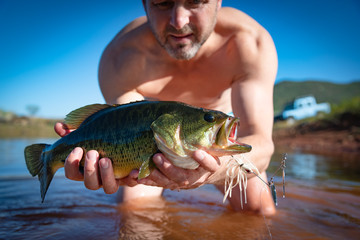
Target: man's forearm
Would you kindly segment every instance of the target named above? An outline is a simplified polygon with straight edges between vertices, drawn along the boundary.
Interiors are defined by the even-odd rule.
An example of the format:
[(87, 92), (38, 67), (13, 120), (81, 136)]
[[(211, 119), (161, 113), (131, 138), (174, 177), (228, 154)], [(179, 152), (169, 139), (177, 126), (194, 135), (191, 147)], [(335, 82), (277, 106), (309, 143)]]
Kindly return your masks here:
[(274, 144), (271, 138), (267, 138), (263, 136), (259, 135), (248, 135), (250, 136), (243, 137), (238, 141), (248, 144), (252, 146), (252, 150), (248, 153), (245, 155), (247, 159), (251, 161), (251, 163), (255, 165), (256, 166), (260, 173), (264, 172), (267, 168), (270, 162), (271, 157), (274, 151)]

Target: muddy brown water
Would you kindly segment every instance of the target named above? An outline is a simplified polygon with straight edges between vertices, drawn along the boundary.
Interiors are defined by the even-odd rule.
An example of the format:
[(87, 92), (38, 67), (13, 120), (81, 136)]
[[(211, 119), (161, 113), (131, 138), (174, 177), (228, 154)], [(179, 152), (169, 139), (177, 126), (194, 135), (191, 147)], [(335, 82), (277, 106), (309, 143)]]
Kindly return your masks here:
[[(23, 156), (23, 150), (26, 145), (39, 142), (53, 142), (53, 139), (15, 139), (13, 140), (0, 140), (0, 150), (2, 154), (0, 161), (0, 239), (272, 239), (359, 239), (360, 233), (360, 169), (359, 158), (333, 157), (297, 152), (288, 152), (286, 183), (286, 198), (282, 198), (281, 176), (275, 177), (278, 196), (277, 215), (271, 218), (233, 212), (226, 203), (222, 204), (222, 196), (211, 184), (194, 190), (176, 191), (166, 190), (162, 199), (135, 202), (131, 204), (117, 204), (116, 195), (105, 195), (102, 190), (92, 191), (85, 189), (82, 182), (70, 181), (64, 177), (63, 170), (57, 173), (48, 191), (45, 202), (41, 204), (38, 178), (32, 178), (27, 171)], [(283, 153), (275, 152), (267, 175), (271, 176), (280, 163)]]

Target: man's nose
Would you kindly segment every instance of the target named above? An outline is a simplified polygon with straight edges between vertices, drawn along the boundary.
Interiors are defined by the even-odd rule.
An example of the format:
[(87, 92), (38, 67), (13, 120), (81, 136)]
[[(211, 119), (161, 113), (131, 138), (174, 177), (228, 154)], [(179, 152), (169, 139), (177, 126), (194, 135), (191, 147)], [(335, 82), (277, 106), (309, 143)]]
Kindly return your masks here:
[(190, 19), (190, 11), (183, 6), (177, 6), (172, 9), (170, 24), (171, 25), (175, 28), (178, 29), (182, 29), (185, 25), (189, 23)]

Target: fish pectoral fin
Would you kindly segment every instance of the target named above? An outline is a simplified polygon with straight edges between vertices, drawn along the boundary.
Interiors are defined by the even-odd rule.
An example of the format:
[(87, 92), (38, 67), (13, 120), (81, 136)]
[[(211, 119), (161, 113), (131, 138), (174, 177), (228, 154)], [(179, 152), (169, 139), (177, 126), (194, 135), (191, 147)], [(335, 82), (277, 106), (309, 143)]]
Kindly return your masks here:
[(112, 107), (112, 105), (104, 104), (91, 104), (93, 105), (88, 105), (74, 110), (68, 114), (67, 115), (64, 122), (69, 129), (76, 129), (89, 117), (95, 113), (107, 108)]
[(156, 165), (153, 163), (152, 158), (146, 158), (148, 159), (144, 160), (139, 170), (138, 180), (149, 176), (152, 170), (156, 168)]

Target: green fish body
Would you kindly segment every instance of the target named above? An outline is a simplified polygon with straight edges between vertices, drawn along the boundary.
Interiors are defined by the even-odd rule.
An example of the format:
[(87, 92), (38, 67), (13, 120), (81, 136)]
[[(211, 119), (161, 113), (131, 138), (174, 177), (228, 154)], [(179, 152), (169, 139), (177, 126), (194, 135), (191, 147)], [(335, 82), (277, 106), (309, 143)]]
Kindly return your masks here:
[[(180, 102), (160, 102), (141, 101), (122, 105), (92, 104), (70, 112), (64, 120), (69, 129), (76, 129), (52, 145), (44, 144), (36, 144), (25, 147), (25, 158), (28, 169), (32, 176), (38, 176), (41, 186), (41, 196), (43, 201), (51, 181), (56, 171), (63, 166), (67, 157), (75, 147), (81, 147), (85, 153), (90, 150), (98, 150), (100, 158), (106, 157), (112, 160), (115, 178), (124, 178), (134, 169), (139, 169), (139, 179), (147, 177), (155, 165), (152, 162), (152, 156), (160, 150), (175, 165), (183, 168), (194, 169), (198, 167), (198, 163), (191, 158), (193, 152), (198, 149), (203, 149), (216, 156), (241, 153), (251, 151), (251, 146), (239, 143), (235, 141), (238, 119), (227, 115), (221, 112), (194, 107)], [(81, 165), (84, 162), (82, 158)]]

